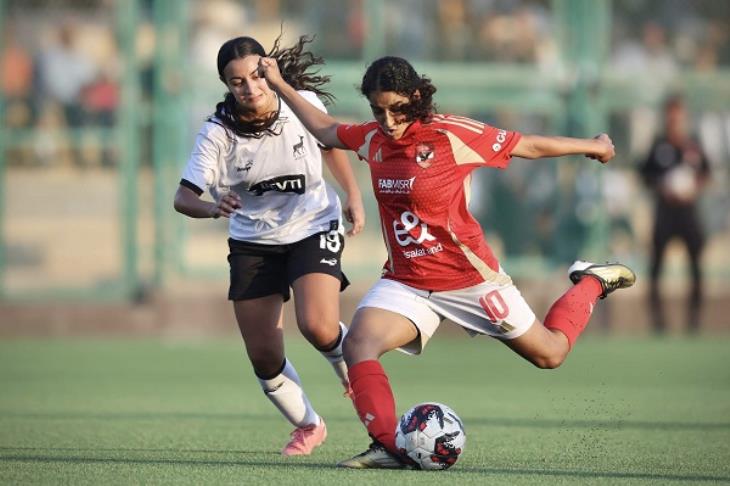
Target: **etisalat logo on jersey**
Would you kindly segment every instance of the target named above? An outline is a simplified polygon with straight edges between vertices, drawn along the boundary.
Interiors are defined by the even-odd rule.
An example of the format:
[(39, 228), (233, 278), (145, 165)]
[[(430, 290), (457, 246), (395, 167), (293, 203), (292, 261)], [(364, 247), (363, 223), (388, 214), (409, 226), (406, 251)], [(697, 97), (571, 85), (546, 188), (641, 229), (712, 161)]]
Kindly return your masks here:
[(418, 143), (416, 146), (416, 155), (415, 153), (416, 162), (419, 166), (425, 169), (431, 166), (434, 155), (434, 149), (433, 145), (426, 143)]
[(305, 177), (302, 173), (297, 175), (287, 175), (277, 177), (256, 183), (249, 188), (249, 191), (254, 193), (256, 196), (260, 196), (269, 191), (273, 191), (285, 193), (290, 192), (298, 194), (304, 194), (305, 190)]

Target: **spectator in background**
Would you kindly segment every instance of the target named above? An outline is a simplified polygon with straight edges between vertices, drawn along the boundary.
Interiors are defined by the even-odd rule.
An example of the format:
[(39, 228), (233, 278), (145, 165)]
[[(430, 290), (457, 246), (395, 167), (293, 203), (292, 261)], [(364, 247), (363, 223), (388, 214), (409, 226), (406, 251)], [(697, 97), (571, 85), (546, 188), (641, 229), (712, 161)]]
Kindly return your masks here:
[(12, 24), (6, 24), (3, 34), (3, 48), (0, 54), (0, 69), (2, 93), (6, 105), (4, 122), (6, 127), (25, 127), (31, 124), (33, 118), (30, 92), (31, 93), (33, 73), (33, 62), (30, 55), (18, 40)]
[[(623, 36), (624, 40), (619, 44), (612, 59), (612, 70), (625, 81), (630, 82), (633, 89), (637, 90), (639, 97), (659, 103), (659, 98), (673, 82), (679, 71), (679, 65), (668, 43), (665, 27), (656, 22), (648, 21), (641, 26), (640, 40), (628, 35)], [(629, 153), (635, 157), (646, 152), (650, 145), (660, 123), (656, 111), (640, 104), (629, 112), (628, 126), (630, 137)]]
[(120, 87), (114, 78), (108, 72), (102, 71), (81, 93), (81, 103), (83, 110), (85, 123), (91, 126), (98, 127), (106, 130), (102, 134), (102, 140), (98, 141), (96, 145), (101, 145), (101, 164), (107, 168), (115, 165), (115, 152), (112, 147), (111, 130), (114, 126), (120, 98)]
[(709, 180), (710, 166), (699, 143), (690, 133), (688, 112), (683, 98), (672, 94), (664, 103), (664, 115), (665, 133), (654, 142), (648, 157), (640, 169), (643, 180), (655, 195), (655, 218), (653, 231), (650, 270), (650, 297), (649, 302), (654, 332), (661, 333), (665, 330), (666, 324), (660, 290), (660, 278), (667, 244), (675, 237), (680, 238), (687, 248), (690, 262), (692, 282), (686, 317), (688, 332), (696, 332), (699, 328), (702, 297), (702, 280), (700, 258), (705, 238), (698, 212), (697, 203), (703, 189)]
[[(0, 87), (5, 104), (4, 117), (0, 122), (4, 129), (16, 129), (27, 128), (33, 124), (35, 117), (35, 112), (32, 96), (33, 72), (34, 68), (31, 56), (19, 41), (14, 28), (11, 22), (7, 22), (3, 34), (2, 50), (0, 54)], [(8, 159), (12, 162), (25, 162), (32, 157), (24, 147), (17, 148), (13, 147), (8, 150)]]
[(59, 29), (57, 43), (42, 52), (39, 59), (39, 73), (42, 93), (46, 98), (46, 103), (60, 105), (65, 123), (70, 128), (78, 128), (82, 125), (84, 114), (81, 99), (82, 90), (96, 78), (96, 68), (93, 62), (82, 52), (78, 48), (75, 42), (75, 28), (70, 24), (65, 24)]

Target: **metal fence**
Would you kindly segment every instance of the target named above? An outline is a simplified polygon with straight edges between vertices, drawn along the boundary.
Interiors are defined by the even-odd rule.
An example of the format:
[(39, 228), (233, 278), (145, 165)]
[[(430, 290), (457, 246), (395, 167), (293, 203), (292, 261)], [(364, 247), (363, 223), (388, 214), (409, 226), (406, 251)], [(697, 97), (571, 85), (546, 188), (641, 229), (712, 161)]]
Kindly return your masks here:
[[(350, 120), (368, 119), (368, 106), (355, 89), (368, 62), (383, 54), (403, 55), (435, 82), (439, 110), (471, 116), (508, 129), (588, 137), (604, 130), (614, 135), (619, 157), (606, 169), (583, 161), (515, 162), (507, 172), (478, 171), (474, 186), (474, 208), (489, 238), (517, 275), (568, 261), (578, 255), (601, 258), (618, 255), (641, 267), (647, 249), (648, 202), (633, 169), (656, 125), (655, 109), (667, 91), (683, 89), (714, 159), (714, 183), (703, 208), (716, 246), (710, 251), (715, 277), (728, 280), (730, 261), (720, 249), (728, 240), (728, 142), (730, 131), (730, 42), (727, 38), (730, 6), (710, 0), (692, 2), (545, 0), (306, 1), (98, 0), (0, 0), (3, 60), (2, 127), (0, 134), (0, 294), (8, 300), (64, 298), (101, 300), (138, 298), (148, 288), (164, 288), (190, 276), (225, 277), (225, 226), (219, 221), (190, 221), (172, 211), (172, 198), (195, 134), (224, 92), (215, 70), (215, 54), (222, 41), (240, 34), (252, 35), (268, 47), (284, 28), (284, 44), (305, 33), (318, 35), (312, 48), (328, 60), (324, 72), (333, 76), (330, 87), (338, 99), (329, 111)], [(379, 226), (366, 168), (353, 160), (368, 205), (369, 223), (365, 234), (349, 242), (344, 264), (352, 276), (377, 274), (382, 258)], [(661, 23), (672, 70), (655, 62), (660, 55), (648, 50), (652, 25)], [(678, 10), (695, 23), (689, 26), (671, 20)], [(706, 33), (718, 29), (717, 39)]]

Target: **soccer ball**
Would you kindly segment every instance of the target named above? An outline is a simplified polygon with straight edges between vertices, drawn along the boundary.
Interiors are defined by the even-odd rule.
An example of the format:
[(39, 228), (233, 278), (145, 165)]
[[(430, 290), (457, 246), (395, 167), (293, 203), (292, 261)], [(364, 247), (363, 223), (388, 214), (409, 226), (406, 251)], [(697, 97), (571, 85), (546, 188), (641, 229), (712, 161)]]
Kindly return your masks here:
[(430, 470), (442, 470), (451, 467), (457, 460), (464, 449), (466, 437), (462, 421), (450, 407), (439, 403), (423, 403), (414, 406), (402, 416), (396, 428), (395, 443), (400, 453), (414, 461), (421, 469)]

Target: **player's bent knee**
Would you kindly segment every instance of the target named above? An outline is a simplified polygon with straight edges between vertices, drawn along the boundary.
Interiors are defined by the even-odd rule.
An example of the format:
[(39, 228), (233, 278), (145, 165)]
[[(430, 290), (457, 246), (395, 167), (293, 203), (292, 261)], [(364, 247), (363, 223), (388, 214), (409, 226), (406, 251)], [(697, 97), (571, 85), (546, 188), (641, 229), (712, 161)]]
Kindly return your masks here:
[(343, 356), (348, 366), (351, 366), (361, 361), (372, 359), (377, 359), (382, 354), (380, 351), (380, 346), (377, 342), (373, 342), (372, 339), (364, 336), (362, 337), (355, 334), (348, 333), (345, 337), (343, 343)]
[(355, 361), (356, 357), (357, 344), (358, 338), (350, 334), (349, 334), (344, 337), (342, 346), (343, 356), (348, 366), (352, 365)]
[(540, 359), (532, 362), (535, 366), (541, 369), (555, 369), (559, 367), (563, 362), (563, 360), (557, 359), (548, 358), (546, 359)]
[(340, 330), (338, 319), (313, 319), (303, 318), (298, 321), (298, 326), (302, 335), (312, 344), (316, 347), (323, 348), (331, 344), (338, 338)]
[(565, 359), (568, 354), (562, 353), (552, 353), (554, 354), (549, 354), (532, 357), (529, 359), (532, 364), (541, 369), (555, 369), (561, 366)]

